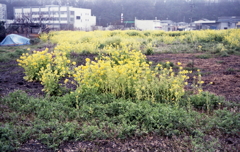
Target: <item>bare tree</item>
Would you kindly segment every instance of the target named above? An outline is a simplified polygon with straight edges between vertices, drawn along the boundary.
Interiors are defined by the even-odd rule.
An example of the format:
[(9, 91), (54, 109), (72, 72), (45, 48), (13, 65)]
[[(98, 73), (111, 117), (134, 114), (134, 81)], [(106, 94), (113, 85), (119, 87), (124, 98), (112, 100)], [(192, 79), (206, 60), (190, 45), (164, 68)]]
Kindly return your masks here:
[(33, 14), (29, 13), (23, 13), (19, 15), (19, 16), (15, 18), (14, 23), (10, 24), (8, 28), (7, 27), (7, 32), (8, 34), (13, 33), (21, 34), (27, 36), (25, 37), (29, 37), (32, 34), (40, 34), (40, 32), (49, 32), (49, 30), (46, 25), (45, 22), (51, 20), (52, 17), (48, 16), (50, 17), (43, 16), (45, 15), (41, 13), (38, 14), (38, 17), (32, 18)]

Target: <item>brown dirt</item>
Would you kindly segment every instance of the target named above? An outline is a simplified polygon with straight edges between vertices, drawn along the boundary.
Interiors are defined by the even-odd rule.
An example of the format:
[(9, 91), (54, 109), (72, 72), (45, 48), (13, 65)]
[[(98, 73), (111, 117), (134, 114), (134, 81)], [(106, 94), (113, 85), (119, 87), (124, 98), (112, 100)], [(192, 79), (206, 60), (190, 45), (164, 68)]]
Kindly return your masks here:
[[(232, 56), (224, 57), (217, 57), (206, 59), (201, 59), (196, 57), (201, 55), (203, 54), (197, 53), (194, 54), (164, 54), (147, 56), (148, 60), (153, 61), (156, 63), (161, 62), (169, 61), (174, 63), (174, 65), (177, 65), (177, 62), (181, 62), (183, 67), (188, 67), (191, 71), (191, 69), (195, 69), (195, 75), (197, 74), (196, 69), (200, 69), (202, 75), (202, 79), (205, 83), (203, 85), (203, 89), (205, 90), (224, 97), (228, 100), (232, 101), (236, 101), (240, 102), (240, 56), (230, 55)], [(211, 85), (208, 83), (212, 82), (213, 84)], [(193, 66), (195, 68), (192, 68), (192, 64)], [(191, 78), (189, 81), (191, 82)], [(192, 76), (194, 75), (193, 73)]]
[[(177, 65), (177, 62), (181, 62), (184, 67), (189, 67), (191, 62), (194, 60), (194, 67), (201, 69), (202, 75), (202, 80), (206, 83), (203, 85), (203, 89), (209, 91), (218, 95), (224, 96), (227, 100), (236, 102), (240, 102), (240, 56), (233, 55), (226, 57), (217, 57), (206, 59), (195, 58), (196, 56), (202, 54), (157, 54), (153, 55), (147, 56), (148, 60), (152, 61), (155, 63), (169, 61), (174, 63), (174, 65)], [(60, 146), (60, 152), (76, 151), (180, 151), (185, 150), (189, 143), (183, 143), (183, 139), (181, 137), (172, 139), (169, 139), (164, 137), (146, 136), (148, 137), (134, 138), (123, 140), (100, 140), (88, 142), (78, 142), (66, 143)], [(23, 79), (24, 73), (22, 68), (18, 66), (16, 61), (11, 61), (7, 63), (1, 63), (0, 67), (0, 98), (11, 92), (18, 89), (26, 91), (29, 95), (38, 96), (42, 96), (45, 94), (41, 91), (44, 87), (38, 82), (28, 82)], [(39, 151), (52, 151), (42, 144), (35, 140), (31, 140), (21, 146), (22, 147), (16, 151), (22, 152)], [(239, 142), (239, 138), (232, 138), (226, 138), (225, 137), (223, 141), (219, 141), (227, 148), (224, 150), (235, 151), (231, 148), (240, 148)], [(214, 83), (211, 85), (207, 85), (211, 82)]]
[[(170, 138), (166, 137), (161, 137), (153, 135), (148, 135), (146, 136), (138, 137), (123, 139), (105, 140), (83, 141), (71, 142), (67, 142), (61, 145), (60, 146), (58, 152), (192, 152), (196, 151), (191, 145), (190, 141), (190, 137), (184, 136), (186, 137), (178, 137), (174, 136)], [(219, 141), (221, 145), (221, 148), (214, 144), (210, 147), (218, 150), (215, 151), (222, 151), (237, 152), (240, 148), (240, 139), (236, 137), (225, 137)], [(54, 152), (54, 150), (47, 148), (47, 146), (42, 144), (38, 141), (34, 140), (30, 140), (30, 141), (21, 146), (16, 152)], [(205, 136), (204, 139), (207, 142), (212, 140), (212, 136)], [(197, 150), (201, 152), (201, 148)], [(204, 145), (209, 146), (210, 145)]]

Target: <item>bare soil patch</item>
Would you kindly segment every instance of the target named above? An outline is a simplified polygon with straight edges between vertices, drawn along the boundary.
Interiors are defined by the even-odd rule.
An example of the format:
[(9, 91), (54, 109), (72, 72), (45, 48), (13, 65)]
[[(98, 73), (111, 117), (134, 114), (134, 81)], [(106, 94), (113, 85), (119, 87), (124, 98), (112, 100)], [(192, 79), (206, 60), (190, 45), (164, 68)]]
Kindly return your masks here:
[[(240, 56), (230, 55), (232, 56), (224, 57), (217, 57), (205, 59), (198, 58), (198, 56), (203, 55), (199, 53), (191, 54), (193, 53), (189, 54), (163, 54), (147, 56), (148, 60), (153, 61), (157, 63), (161, 61), (163, 62), (167, 61), (172, 62), (177, 66), (177, 62), (181, 62), (183, 67), (188, 67), (188, 69), (195, 69), (195, 72), (193, 72), (193, 75), (197, 76), (196, 68), (197, 69), (201, 69), (202, 79), (205, 83), (203, 85), (203, 90), (208, 91), (220, 96), (222, 96), (226, 98), (226, 100), (235, 101), (240, 101)], [(214, 83), (210, 86), (209, 84), (210, 82)]]

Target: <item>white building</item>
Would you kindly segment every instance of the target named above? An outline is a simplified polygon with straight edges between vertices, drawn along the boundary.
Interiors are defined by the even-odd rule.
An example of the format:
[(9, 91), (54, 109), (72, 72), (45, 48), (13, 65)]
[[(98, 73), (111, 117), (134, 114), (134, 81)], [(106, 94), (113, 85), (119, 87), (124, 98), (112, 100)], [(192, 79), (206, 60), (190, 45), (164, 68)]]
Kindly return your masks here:
[(5, 21), (7, 18), (7, 8), (5, 4), (0, 4), (0, 21)]
[(155, 20), (157, 19), (153, 20), (139, 20), (135, 18), (135, 28), (141, 30), (162, 30), (162, 28), (161, 21), (159, 20)]
[(51, 28), (65, 30), (70, 30), (75, 29), (87, 31), (92, 29), (93, 26), (96, 26), (96, 16), (91, 16), (91, 9), (77, 8), (75, 8), (71, 6), (48, 5), (44, 6), (46, 7), (19, 7), (14, 8), (14, 14), (15, 20), (20, 19), (26, 17), (30, 19), (33, 23), (42, 23), (46, 24)]

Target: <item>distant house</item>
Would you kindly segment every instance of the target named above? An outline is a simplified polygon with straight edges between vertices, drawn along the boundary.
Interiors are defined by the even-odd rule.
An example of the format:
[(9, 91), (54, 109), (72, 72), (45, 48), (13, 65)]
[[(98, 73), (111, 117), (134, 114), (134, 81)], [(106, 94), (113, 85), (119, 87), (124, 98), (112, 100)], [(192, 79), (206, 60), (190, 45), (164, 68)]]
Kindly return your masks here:
[(91, 16), (91, 9), (80, 8), (76, 8), (71, 6), (48, 5), (47, 5), (44, 7), (15, 7), (14, 10), (14, 16), (15, 20), (20, 19), (21, 21), (21, 18), (26, 17), (34, 23), (40, 23), (47, 24), (49, 28), (56, 29), (72, 30), (74, 29), (83, 30), (87, 31), (92, 29), (93, 26), (96, 26), (96, 16)]
[(218, 29), (228, 29), (237, 28), (238, 21), (239, 23), (240, 21), (240, 16), (226, 16), (222, 17), (218, 17), (218, 21), (219, 25), (218, 24)]
[(236, 25), (239, 30), (240, 28), (240, 23), (239, 21)]
[(161, 20), (160, 22), (162, 26), (162, 30), (167, 31), (176, 31), (177, 29), (177, 27), (176, 27), (174, 22), (171, 20)]
[(154, 20), (139, 20), (135, 18), (135, 23), (134, 21), (135, 25), (135, 28), (139, 30), (162, 30), (162, 26), (161, 21), (156, 19)]
[(207, 29), (217, 29), (218, 28), (218, 24), (215, 20), (201, 19), (202, 20), (194, 21), (194, 22), (196, 30), (199, 30), (204, 29), (202, 30)]
[(175, 25), (177, 25), (177, 30), (180, 31), (185, 31), (188, 27), (188, 23), (184, 22), (179, 22)]

